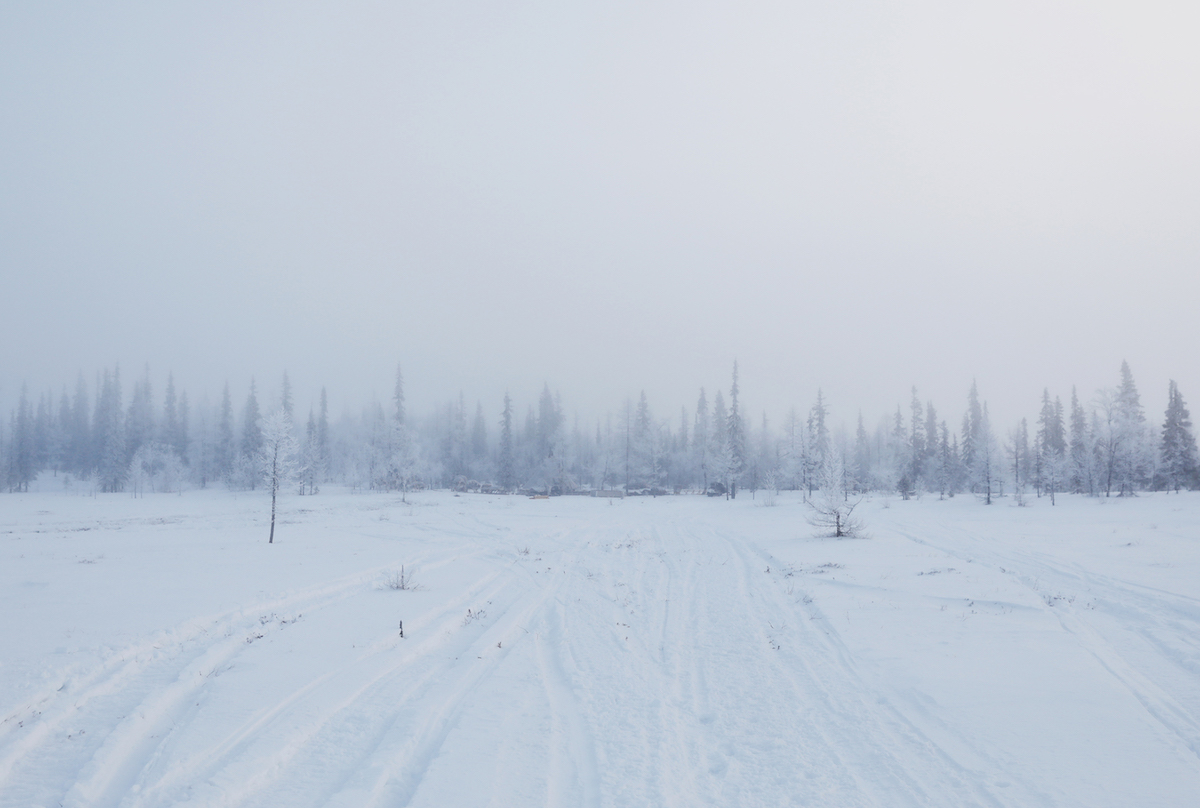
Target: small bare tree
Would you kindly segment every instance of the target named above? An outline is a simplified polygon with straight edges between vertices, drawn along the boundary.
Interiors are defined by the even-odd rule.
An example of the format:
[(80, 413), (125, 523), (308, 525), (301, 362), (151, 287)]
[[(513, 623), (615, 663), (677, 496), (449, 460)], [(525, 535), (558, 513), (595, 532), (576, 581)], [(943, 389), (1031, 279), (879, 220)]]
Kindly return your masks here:
[(819, 491), (808, 501), (813, 512), (808, 521), (815, 527), (831, 531), (836, 538), (856, 536), (861, 529), (861, 521), (853, 516), (854, 510), (862, 500), (862, 494), (851, 494), (848, 477), (841, 452), (831, 448), (826, 454), (817, 476)]
[(258, 469), (271, 493), (271, 517), (269, 543), (273, 543), (273, 538), (275, 526), (277, 497), (281, 489), (295, 480), (301, 469), (298, 457), (299, 445), (293, 434), (291, 418), (284, 410), (280, 409), (263, 419), (261, 428), (262, 436), (262, 443), (256, 458)]

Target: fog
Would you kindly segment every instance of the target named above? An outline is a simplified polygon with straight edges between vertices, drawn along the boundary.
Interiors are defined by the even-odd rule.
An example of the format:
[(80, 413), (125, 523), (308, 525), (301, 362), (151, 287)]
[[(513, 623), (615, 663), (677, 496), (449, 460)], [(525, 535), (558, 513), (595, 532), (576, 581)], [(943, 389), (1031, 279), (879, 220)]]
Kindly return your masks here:
[(726, 386), (737, 358), (748, 413), (807, 406), (821, 387), (839, 419), (883, 414), (907, 402), (912, 384), (954, 422), (973, 378), (1001, 424), (1035, 414), (1043, 386), (1064, 398), (1115, 383), (1121, 360), (1129, 360), (1155, 421), (1174, 377), (1186, 396), (1200, 396), (1196, 361), (1200, 201), (1199, 12), (1183, 3), (1022, 2), (966, 7), (958, 3), (590, 3), (495, 2), (291, 4), (22, 4), (5, 9), (0, 39), (0, 268), (4, 281), (0, 398), (9, 403), (22, 382), (41, 390), (118, 363), (136, 373), (146, 363), (198, 397), (291, 373), (302, 409), (324, 384), (336, 409), (388, 396), (396, 363), (404, 365), (410, 409), (419, 413), (462, 393), (497, 414), (505, 390), (530, 403), (547, 382), (569, 410), (596, 416), (642, 390), (663, 416), (694, 403), (699, 386)]

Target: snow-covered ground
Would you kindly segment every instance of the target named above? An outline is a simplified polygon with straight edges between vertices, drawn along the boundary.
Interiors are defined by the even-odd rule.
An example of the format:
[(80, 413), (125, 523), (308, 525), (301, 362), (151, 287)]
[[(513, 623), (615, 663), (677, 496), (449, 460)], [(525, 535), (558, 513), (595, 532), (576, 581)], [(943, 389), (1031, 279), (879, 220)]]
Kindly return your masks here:
[[(1149, 495), (1130, 500), (1035, 500), (1030, 507), (984, 506), (969, 497), (864, 503), (869, 539), (815, 539), (801, 503), (674, 497), (620, 501), (421, 493), (408, 497), (337, 493), (287, 498), (275, 545), (266, 544), (266, 503), (260, 495), (210, 491), (140, 498), (42, 493), (0, 498), (0, 806), (164, 806), (178, 804), (258, 806), (972, 806), (1185, 806), (1200, 799), (1200, 495)], [(380, 585), (402, 563), (418, 587), (400, 592)]]

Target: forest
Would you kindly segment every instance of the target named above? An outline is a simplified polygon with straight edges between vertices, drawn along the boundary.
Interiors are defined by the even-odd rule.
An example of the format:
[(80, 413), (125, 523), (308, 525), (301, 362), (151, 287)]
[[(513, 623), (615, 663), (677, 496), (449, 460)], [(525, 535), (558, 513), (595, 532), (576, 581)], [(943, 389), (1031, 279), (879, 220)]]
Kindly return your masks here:
[(1072, 388), (1068, 402), (1044, 389), (1037, 415), (1006, 426), (994, 424), (975, 384), (970, 384), (961, 420), (948, 419), (913, 387), (910, 402), (868, 424), (861, 412), (853, 429), (832, 425), (824, 392), (806, 409), (791, 408), (779, 422), (743, 410), (736, 361), (728, 389), (700, 390), (694, 405), (669, 418), (653, 411), (644, 393), (589, 424), (572, 417), (548, 385), (522, 412), (507, 393), (498, 413), (477, 402), (472, 415), (463, 394), (419, 418), (407, 412), (403, 372), (397, 366), (391, 399), (331, 420), (325, 389), (306, 413), (298, 412), (286, 371), (274, 396), (263, 397), (252, 379), (245, 400), (236, 408), (227, 382), (216, 406), (193, 407), (169, 374), (161, 398), (156, 396), (148, 367), (135, 379), (126, 405), (120, 368), (103, 369), (90, 387), (81, 372), (72, 388), (31, 396), (25, 386), (0, 435), (0, 463), (10, 492), (28, 491), (31, 483), (44, 474), (94, 493), (172, 492), (214, 486), (251, 491), (262, 484), (263, 418), (278, 413), (286, 429), (293, 489), (300, 495), (316, 495), (325, 483), (366, 491), (452, 490), (557, 495), (575, 494), (648, 495), (699, 493), (732, 498), (743, 492), (798, 490), (810, 494), (822, 486), (822, 471), (835, 462), (841, 490), (912, 496), (973, 494), (986, 504), (1006, 495), (1021, 505), (1027, 496), (1130, 496), (1139, 491), (1195, 489), (1200, 485), (1200, 465), (1189, 410), (1174, 380), (1168, 383), (1168, 403), (1160, 424), (1148, 419), (1129, 364), (1122, 362), (1116, 384), (1085, 398)]

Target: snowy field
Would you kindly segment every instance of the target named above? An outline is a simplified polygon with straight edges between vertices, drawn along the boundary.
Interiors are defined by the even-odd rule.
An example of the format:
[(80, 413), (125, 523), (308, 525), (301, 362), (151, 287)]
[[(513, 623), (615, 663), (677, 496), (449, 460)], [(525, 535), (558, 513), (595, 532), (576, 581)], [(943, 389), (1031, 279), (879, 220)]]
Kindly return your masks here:
[[(871, 501), (863, 505), (869, 539), (816, 539), (799, 502), (783, 494), (773, 508), (752, 500), (525, 498), (440, 493), (394, 496), (335, 493), (285, 499), (276, 545), (267, 545), (267, 503), (261, 495), (210, 491), (148, 496), (3, 495), (0, 506), (0, 806), (432, 806), (1185, 806), (1200, 802), (1200, 496), (1147, 495), (1131, 500), (1036, 500), (1026, 509), (1003, 500), (989, 509), (971, 498)], [(381, 582), (402, 565), (418, 588), (397, 592)]]

